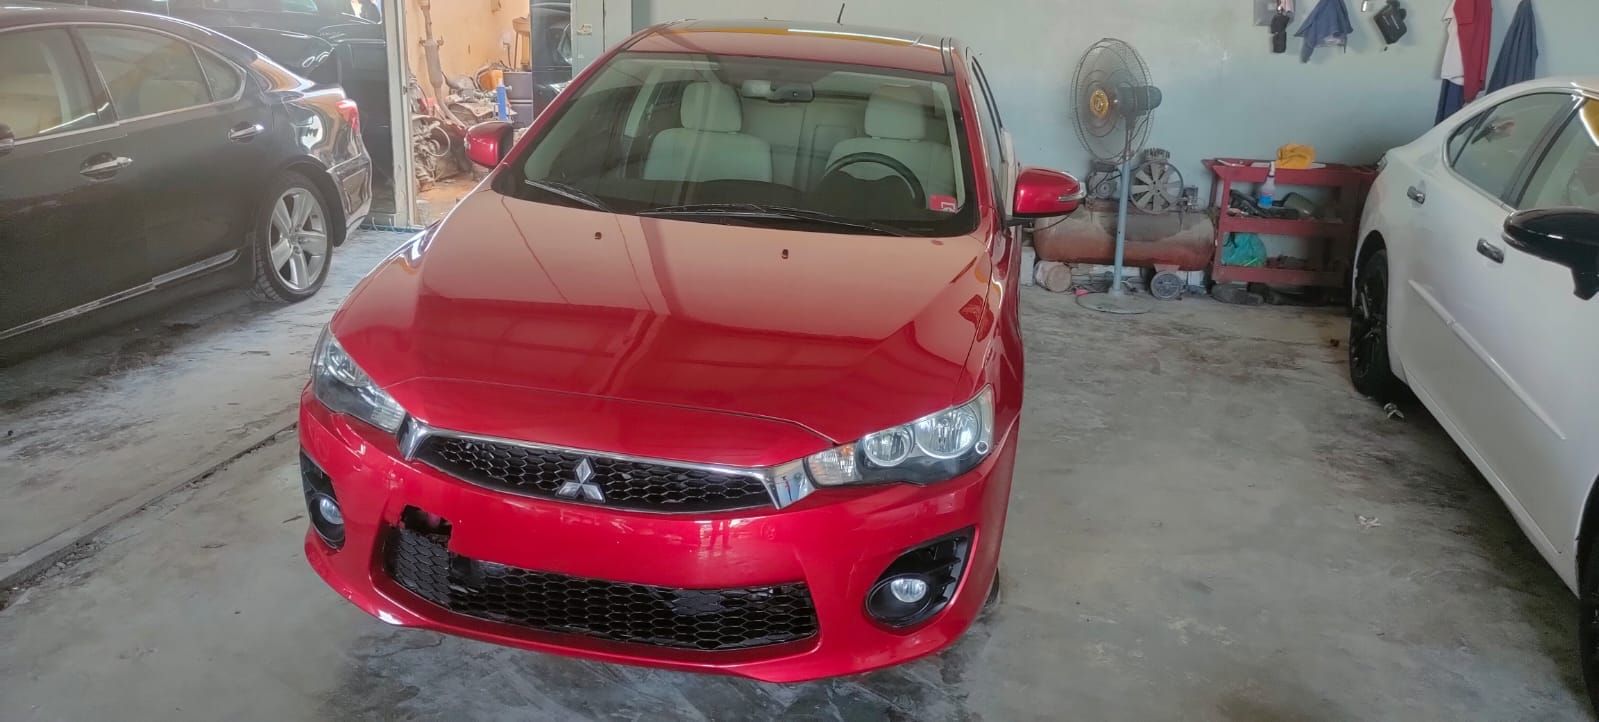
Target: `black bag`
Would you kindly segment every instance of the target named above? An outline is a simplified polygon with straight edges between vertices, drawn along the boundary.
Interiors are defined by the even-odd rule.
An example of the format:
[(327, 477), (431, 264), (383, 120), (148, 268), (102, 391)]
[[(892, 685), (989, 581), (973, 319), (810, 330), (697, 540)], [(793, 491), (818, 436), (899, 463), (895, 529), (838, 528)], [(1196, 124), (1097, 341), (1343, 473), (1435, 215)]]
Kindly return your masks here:
[(1287, 29), (1291, 19), (1290, 14), (1279, 10), (1270, 22), (1269, 28), (1272, 40), (1272, 53), (1279, 54), (1286, 52), (1287, 46)]
[(1408, 13), (1400, 5), (1399, 0), (1387, 0), (1386, 5), (1375, 14), (1374, 18), (1380, 33), (1386, 44), (1390, 45), (1399, 41), (1408, 31), (1405, 19)]

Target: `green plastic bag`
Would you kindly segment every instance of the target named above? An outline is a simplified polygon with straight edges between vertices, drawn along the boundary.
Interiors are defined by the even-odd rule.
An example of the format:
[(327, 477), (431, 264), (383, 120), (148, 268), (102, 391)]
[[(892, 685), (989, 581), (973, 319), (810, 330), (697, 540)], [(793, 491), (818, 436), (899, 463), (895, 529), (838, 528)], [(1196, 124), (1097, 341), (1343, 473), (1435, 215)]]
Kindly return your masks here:
[(1222, 258), (1223, 265), (1245, 267), (1262, 267), (1266, 264), (1267, 252), (1265, 246), (1258, 235), (1253, 233), (1233, 233), (1224, 244)]

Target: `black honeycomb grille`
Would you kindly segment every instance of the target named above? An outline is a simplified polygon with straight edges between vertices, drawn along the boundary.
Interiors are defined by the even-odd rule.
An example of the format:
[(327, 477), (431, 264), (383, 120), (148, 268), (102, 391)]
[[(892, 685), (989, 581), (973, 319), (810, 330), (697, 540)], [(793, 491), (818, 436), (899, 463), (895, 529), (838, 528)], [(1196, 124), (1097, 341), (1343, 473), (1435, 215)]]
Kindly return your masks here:
[(578, 465), (587, 458), (593, 473), (592, 483), (600, 487), (605, 501), (596, 502), (578, 494), (565, 500), (602, 504), (614, 508), (670, 512), (693, 512), (751, 508), (770, 504), (770, 498), (761, 479), (749, 476), (622, 460), (611, 458), (445, 436), (429, 438), (417, 452), (417, 458), (445, 472), (475, 483), (528, 495), (559, 498), (556, 493), (564, 484), (576, 480)]
[(481, 619), (553, 632), (574, 634), (621, 642), (706, 651), (745, 649), (806, 639), (817, 633), (817, 620), (808, 590), (803, 583), (726, 590), (687, 590), (571, 577), (476, 561), (449, 552), (444, 536), (395, 528), (388, 544), (386, 566), (391, 577), (402, 587), (454, 613)]

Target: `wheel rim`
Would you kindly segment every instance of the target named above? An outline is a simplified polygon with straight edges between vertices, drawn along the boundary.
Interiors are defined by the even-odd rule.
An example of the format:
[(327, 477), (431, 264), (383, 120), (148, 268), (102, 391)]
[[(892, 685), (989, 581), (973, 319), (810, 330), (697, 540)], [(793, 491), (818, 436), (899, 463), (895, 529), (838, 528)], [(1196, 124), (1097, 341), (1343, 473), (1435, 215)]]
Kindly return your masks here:
[(323, 210), (313, 194), (308, 190), (301, 188), (290, 188), (273, 203), (269, 226), (269, 250), (270, 262), (280, 282), (292, 291), (305, 291), (315, 286), (326, 263), (328, 247), (327, 229)]
[(1352, 317), (1350, 347), (1352, 371), (1356, 377), (1363, 378), (1375, 370), (1377, 359), (1386, 350), (1386, 283), (1378, 273), (1366, 273), (1361, 276), (1357, 283), (1357, 289)]

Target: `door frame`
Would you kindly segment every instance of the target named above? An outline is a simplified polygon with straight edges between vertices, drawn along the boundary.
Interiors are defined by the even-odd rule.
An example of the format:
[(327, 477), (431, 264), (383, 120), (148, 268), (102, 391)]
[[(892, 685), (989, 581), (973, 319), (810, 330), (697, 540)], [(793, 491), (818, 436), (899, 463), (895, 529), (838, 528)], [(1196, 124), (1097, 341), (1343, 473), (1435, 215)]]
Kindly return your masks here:
[(397, 228), (411, 228), (416, 217), (416, 189), (410, 149), (412, 145), (410, 114), (406, 78), (409, 73), (405, 43), (407, 22), (406, 3), (402, 0), (388, 0), (384, 14), (385, 41), (388, 57), (389, 109), (391, 128), (391, 147), (393, 159), (392, 180), (395, 208), (388, 225)]

